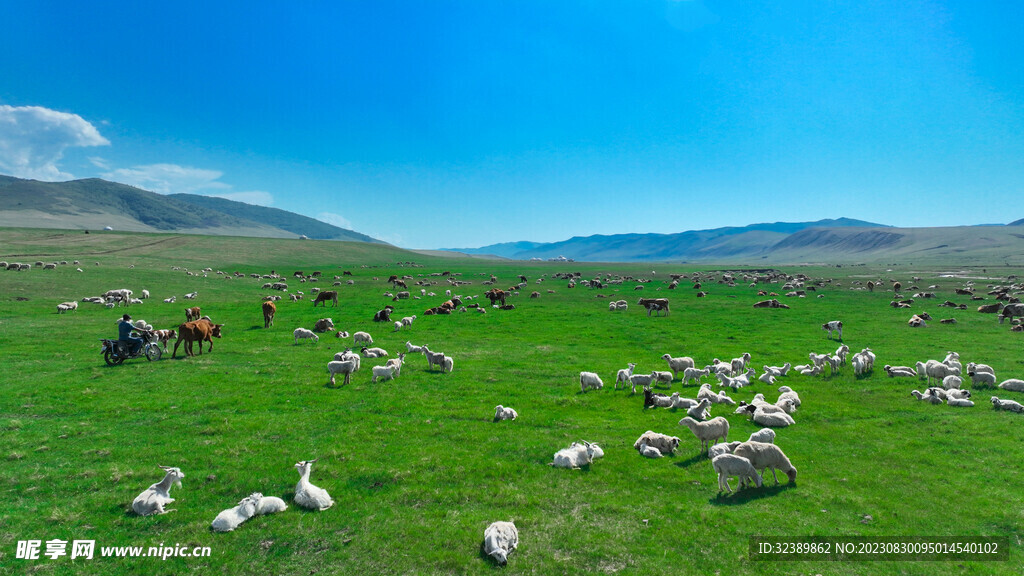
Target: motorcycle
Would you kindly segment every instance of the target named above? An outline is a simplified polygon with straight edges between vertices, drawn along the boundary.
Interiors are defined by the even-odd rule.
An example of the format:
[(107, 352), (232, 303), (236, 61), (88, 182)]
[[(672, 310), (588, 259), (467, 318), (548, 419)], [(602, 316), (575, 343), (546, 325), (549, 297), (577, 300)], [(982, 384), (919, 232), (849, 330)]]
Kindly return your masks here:
[(133, 353), (128, 350), (131, 344), (115, 339), (101, 339), (101, 352), (107, 365), (113, 366), (122, 364), (124, 360), (138, 358), (144, 356), (150, 361), (155, 361), (160, 359), (162, 355), (162, 350), (159, 345), (159, 342), (145, 342), (137, 351)]

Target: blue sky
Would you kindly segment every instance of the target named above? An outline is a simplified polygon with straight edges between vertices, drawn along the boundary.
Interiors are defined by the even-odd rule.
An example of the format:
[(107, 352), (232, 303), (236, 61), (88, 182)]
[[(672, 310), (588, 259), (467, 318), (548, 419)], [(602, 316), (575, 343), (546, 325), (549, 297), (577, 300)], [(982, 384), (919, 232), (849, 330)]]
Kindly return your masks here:
[(579, 235), (679, 231), (771, 221), (800, 221), (843, 216), (902, 226), (937, 226), (1006, 222), (1024, 217), (1024, 41), (1024, 2), (713, 2), (709, 0), (374, 2), (0, 2), (0, 173), (46, 180), (101, 177), (163, 193), (182, 192), (217, 195), (309, 215), (410, 248), (469, 247), (519, 240), (556, 241)]

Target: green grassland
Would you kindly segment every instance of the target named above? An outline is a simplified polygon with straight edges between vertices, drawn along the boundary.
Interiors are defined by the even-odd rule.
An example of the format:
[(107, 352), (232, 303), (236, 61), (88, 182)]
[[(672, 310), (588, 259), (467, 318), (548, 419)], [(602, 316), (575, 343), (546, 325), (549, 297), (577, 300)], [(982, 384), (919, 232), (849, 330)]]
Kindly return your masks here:
[[(0, 229), (0, 259), (20, 262), (81, 260), (54, 270), (0, 271), (0, 495), (0, 573), (11, 574), (649, 574), (1017, 574), (1022, 564), (1021, 445), (1023, 416), (991, 409), (991, 390), (976, 390), (974, 409), (926, 405), (909, 396), (923, 382), (889, 379), (880, 366), (938, 358), (955, 349), (964, 360), (992, 364), (1001, 379), (1024, 376), (1021, 336), (989, 315), (936, 308), (966, 281), (942, 276), (962, 268), (780, 267), (784, 272), (833, 280), (807, 298), (783, 298), (790, 310), (753, 309), (758, 289), (781, 291), (779, 286), (704, 284), (709, 297), (697, 299), (687, 282), (668, 292), (668, 274), (714, 269), (680, 264), (599, 264), (496, 261), (417, 254), (379, 245), (319, 241)], [(642, 395), (613, 389), (615, 371), (634, 361), (638, 372), (667, 369), (661, 354), (693, 356), (699, 365), (749, 352), (760, 375), (762, 364), (805, 363), (809, 352), (835, 351), (819, 324), (841, 318), (846, 342), (855, 351), (870, 346), (879, 357), (873, 374), (856, 378), (848, 365), (837, 376), (788, 376), (781, 381), (798, 391), (804, 404), (776, 440), (800, 472), (797, 483), (776, 485), (769, 474), (764, 487), (719, 496), (716, 476), (691, 433), (676, 423), (685, 413), (642, 409)], [(1010, 538), (1009, 562), (768, 562), (751, 560), (747, 540), (752, 536), (996, 536)], [(56, 303), (125, 287), (154, 296), (129, 312), (163, 329), (184, 322), (184, 292), (199, 291), (195, 304), (225, 328), (212, 351), (193, 358), (136, 359), (108, 368), (99, 353), (99, 338), (113, 337), (122, 312), (82, 302), (76, 313), (56, 314)], [(341, 331), (367, 330), (393, 357), (408, 340), (454, 357), (454, 373), (427, 371), (424, 357), (411, 355), (397, 380), (371, 385), (368, 359), (348, 386), (327, 387), (326, 362), (352, 341), (327, 336), (294, 344), (291, 330), (330, 316)], [(211, 558), (15, 559), (16, 543), (27, 539), (93, 539), (98, 546), (211, 546)], [(263, 329), (261, 278), (226, 278), (215, 271), (265, 274), (273, 270), (289, 278), (295, 270), (323, 272), (322, 289), (347, 269), (337, 308), (314, 308), (309, 300), (279, 302), (275, 327)], [(445, 270), (471, 283), (452, 292), (481, 296), (490, 273), (507, 289), (524, 273), (530, 281), (511, 310), (424, 317), (423, 310), (445, 301)], [(252, 519), (230, 534), (211, 533), (212, 518), (255, 490), (290, 502), (285, 513)], [(131, 514), (131, 499), (163, 476), (157, 465), (179, 466), (186, 475), (170, 514), (144, 518)], [(395, 318), (417, 314), (414, 324), (399, 332), (370, 320), (386, 303), (391, 273), (433, 281), (435, 297), (395, 302)], [(854, 282), (894, 278), (908, 285), (916, 274), (921, 288), (936, 284), (939, 297), (906, 310), (890, 309), (891, 291), (853, 290)], [(314, 458), (312, 482), (330, 491), (336, 505), (324, 512), (304, 512), (291, 503), (297, 461)], [(513, 519), (520, 530), (520, 547), (502, 568), (481, 553), (482, 532), (491, 521)], [(578, 439), (600, 443), (607, 455), (581, 471), (548, 467), (554, 452)], [(580, 271), (585, 278), (605, 272), (653, 279), (638, 294), (633, 281), (594, 290), (550, 279), (555, 273)], [(631, 445), (647, 429), (681, 437), (676, 455), (647, 461)], [(712, 407), (731, 422), (730, 440), (743, 439), (759, 427), (724, 406)], [(671, 297), (672, 315), (647, 318), (637, 295)], [(967, 276), (1003, 279), (1022, 270), (976, 263)], [(775, 388), (759, 383), (730, 394), (737, 400), (778, 397)], [(579, 371), (597, 371), (607, 386), (581, 394)], [(918, 331), (905, 326), (910, 312), (929, 311), (937, 321)], [(491, 422), (497, 403), (516, 408), (516, 422)], [(608, 312), (607, 298), (628, 300), (629, 311)], [(670, 391), (693, 397), (698, 389), (675, 380)], [(292, 291), (313, 288), (288, 278)], [(936, 322), (952, 315), (957, 325)]]

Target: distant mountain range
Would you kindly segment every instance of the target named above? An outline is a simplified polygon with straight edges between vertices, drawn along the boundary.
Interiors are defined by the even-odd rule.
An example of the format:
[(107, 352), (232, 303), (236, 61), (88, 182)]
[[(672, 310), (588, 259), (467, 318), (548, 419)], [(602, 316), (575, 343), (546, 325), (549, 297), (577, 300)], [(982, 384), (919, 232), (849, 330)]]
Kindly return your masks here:
[(220, 198), (186, 194), (161, 195), (134, 187), (98, 179), (87, 179), (64, 182), (43, 182), (0, 175), (0, 226), (100, 230), (108, 226), (116, 230), (148, 232), (174, 232), (196, 234), (294, 238), (303, 236), (315, 239), (384, 243), (369, 236), (280, 209), (252, 205)]
[(489, 254), (500, 257), (519, 260), (565, 258), (581, 261), (622, 262), (626, 261), (747, 262), (795, 263), (800, 262), (836, 263), (882, 260), (895, 257), (902, 261), (935, 260), (976, 256), (997, 261), (1007, 255), (1013, 255), (1015, 263), (1024, 255), (1024, 219), (1005, 225), (998, 225), (928, 228), (901, 228), (846, 218), (806, 222), (777, 222), (666, 234), (639, 234), (595, 235), (551, 243), (519, 242), (498, 244), (471, 249), (448, 249), (469, 254)]

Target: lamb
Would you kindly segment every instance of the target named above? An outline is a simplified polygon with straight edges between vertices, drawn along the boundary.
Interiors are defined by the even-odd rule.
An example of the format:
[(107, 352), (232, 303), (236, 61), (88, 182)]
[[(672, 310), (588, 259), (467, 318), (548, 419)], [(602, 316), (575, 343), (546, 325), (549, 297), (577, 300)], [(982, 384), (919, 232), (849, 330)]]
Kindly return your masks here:
[(327, 509), (334, 505), (334, 502), (329, 495), (327, 491), (314, 485), (309, 482), (310, 471), (312, 466), (318, 459), (307, 461), (300, 461), (295, 466), (300, 475), (300, 481), (297, 483), (294, 496), (294, 500), (300, 507), (312, 510), (322, 511)]
[(971, 362), (973, 363), (968, 363), (967, 368), (968, 373), (975, 372), (985, 372), (989, 373), (994, 374), (994, 370), (991, 366), (983, 364), (978, 364)]
[(579, 375), (579, 380), (582, 392), (586, 392), (587, 388), (598, 389), (603, 388), (603, 382), (597, 374), (592, 372), (581, 371)]
[(317, 343), (319, 338), (313, 331), (307, 329), (301, 328), (296, 328), (293, 332), (295, 343), (296, 345), (300, 339), (310, 339)]
[(680, 397), (678, 392), (672, 394), (671, 398), (672, 402), (671, 408), (676, 409), (689, 409), (699, 404), (699, 401), (694, 399)]
[(957, 407), (974, 407), (974, 402), (968, 399), (964, 398), (955, 398), (951, 397), (947, 399), (947, 405)]
[(640, 374), (635, 374), (630, 376), (630, 380), (632, 391), (635, 395), (635, 388), (639, 385), (643, 388), (649, 388), (655, 380), (655, 374), (653, 373), (648, 375)]
[(671, 454), (677, 449), (680, 441), (679, 437), (669, 436), (648, 430), (644, 434), (640, 436), (634, 444), (634, 449), (639, 450), (641, 445), (645, 443), (656, 448), (664, 454)]
[(747, 441), (773, 444), (776, 437), (775, 431), (770, 428), (763, 428), (758, 431), (751, 434)]
[(1011, 391), (1024, 392), (1024, 380), (1018, 379), (1008, 379), (999, 384), (998, 388), (1005, 390)]
[(617, 372), (615, 384), (614, 389), (618, 390), (617, 389), (620, 382), (623, 383), (628, 382), (630, 377), (632, 375), (636, 365), (635, 363), (628, 363), (627, 368), (621, 369)]
[(731, 367), (731, 374), (734, 375), (740, 374), (746, 370), (747, 364), (750, 361), (751, 357), (749, 353), (745, 353), (740, 357), (732, 359), (730, 363)]
[(701, 369), (691, 368), (684, 369), (682, 379), (685, 385), (692, 381), (700, 382), (701, 378), (710, 374), (710, 369), (708, 368)]
[(417, 346), (412, 344), (407, 340), (406, 345), (408, 353), (422, 353), (423, 347), (421, 346)]
[(497, 521), (488, 526), (484, 533), (484, 552), (495, 559), (497, 563), (503, 566), (507, 564), (507, 558), (509, 554), (517, 548), (519, 539), (518, 531), (513, 522)]
[(725, 418), (720, 416), (705, 422), (701, 422), (689, 416), (679, 420), (679, 425), (687, 426), (700, 442), (702, 452), (708, 451), (710, 445), (717, 442), (720, 439), (726, 442), (729, 429), (729, 423)]
[(403, 324), (399, 321), (395, 321), (394, 324), (394, 330), (392, 331), (396, 332), (400, 331), (403, 326)]
[(361, 349), (360, 353), (363, 357), (368, 358), (378, 358), (387, 357), (388, 355), (387, 351), (381, 348), (373, 347), (375, 348), (368, 348), (364, 346)]
[(827, 337), (831, 339), (833, 330), (837, 333), (839, 340), (843, 340), (842, 334), (842, 330), (843, 326), (841, 321), (835, 320), (822, 324), (822, 329), (827, 332)]
[(912, 390), (911, 395), (919, 400), (932, 404), (942, 404), (942, 398), (936, 395), (928, 393), (922, 393), (917, 390)]
[(695, 419), (693, 420), (702, 421), (707, 420), (709, 416), (709, 411), (710, 401), (706, 398), (700, 400), (697, 406), (692, 407), (687, 410), (688, 417)]
[(661, 451), (656, 448), (652, 446), (648, 446), (645, 440), (638, 449), (640, 454), (645, 457), (650, 458), (661, 458), (664, 456)]
[(723, 491), (723, 486), (726, 491), (732, 492), (727, 479), (731, 476), (738, 478), (738, 490), (751, 483), (758, 487), (762, 486), (763, 482), (761, 477), (748, 459), (734, 454), (722, 454), (712, 459), (712, 467), (718, 475), (719, 492)]
[(846, 344), (842, 344), (836, 351), (835, 356), (839, 357), (842, 365), (845, 365), (847, 356), (850, 352), (849, 348)]
[(394, 368), (394, 376), (396, 377), (400, 376), (401, 367), (404, 363), (405, 353), (399, 353), (396, 359), (390, 359), (386, 362), (385, 366), (392, 367)]
[(969, 390), (955, 389), (949, 389), (944, 391), (947, 401), (952, 398), (963, 399), (967, 399), (971, 397), (971, 393)]
[(173, 303), (176, 301), (176, 297), (174, 295), (163, 300), (164, 303)]
[(441, 369), (442, 373), (450, 373), (453, 371), (454, 361), (452, 357), (445, 355), (442, 360), (442, 364)]
[(895, 366), (885, 365), (884, 369), (890, 378), (901, 377), (916, 377), (917, 373), (914, 369), (904, 366)]
[(270, 496), (272, 497), (261, 497), (257, 502), (255, 511), (256, 515), (267, 515), (282, 512), (287, 509), (286, 503), (280, 498)]
[(773, 386), (776, 382), (776, 377), (769, 372), (765, 372), (765, 373), (758, 377), (758, 380), (762, 382)]
[(929, 360), (925, 367), (926, 368), (925, 372), (928, 380), (935, 379), (942, 380), (947, 376), (952, 375), (959, 376), (961, 372), (960, 368), (953, 367), (937, 361)]
[(509, 420), (515, 420), (518, 416), (517, 412), (513, 409), (509, 407), (505, 407), (498, 405), (495, 409), (494, 421)]
[(752, 416), (752, 420), (755, 424), (766, 427), (786, 427), (794, 424), (795, 420), (790, 415), (784, 411), (778, 412), (771, 411), (771, 408), (756, 406)]
[(712, 403), (721, 404), (734, 405), (737, 403), (733, 400), (724, 392), (717, 393), (712, 391), (710, 384), (703, 384), (698, 392), (697, 399), (700, 400), (707, 399)]
[(364, 344), (373, 344), (373, 340), (370, 334), (366, 332), (360, 331), (353, 334), (354, 343), (357, 344), (363, 343)]
[(574, 443), (567, 448), (560, 450), (554, 454), (552, 466), (562, 468), (577, 469), (585, 465), (592, 463), (594, 455), (594, 449), (591, 444), (585, 442), (582, 444)]
[(688, 368), (694, 368), (695, 364), (693, 359), (689, 357), (671, 357), (670, 354), (664, 354), (661, 358), (667, 361), (670, 368), (674, 376), (680, 371), (682, 371)]
[(960, 389), (962, 385), (962, 380), (959, 376), (953, 375), (949, 375), (944, 378), (942, 382), (943, 388), (947, 390), (956, 389)]
[(63, 313), (70, 310), (77, 310), (78, 306), (78, 301), (67, 301), (69, 302), (64, 302), (57, 305), (57, 309), (58, 313)]
[(779, 367), (773, 366), (764, 366), (765, 372), (770, 374), (775, 377), (785, 377), (792, 366), (791, 363), (787, 362), (783, 366)]
[(651, 373), (655, 376), (655, 382), (664, 382), (668, 383), (670, 388), (674, 377), (672, 372), (666, 371), (655, 371)]
[(987, 372), (969, 372), (973, 387), (986, 386), (990, 386), (994, 387), (996, 384), (996, 378), (994, 374)]
[(674, 405), (674, 401), (678, 398), (678, 393), (674, 393), (672, 397), (662, 394), (655, 394), (648, 388), (644, 388), (644, 408), (653, 407), (659, 407), (670, 408)]
[(716, 457), (722, 454), (732, 454), (733, 450), (742, 442), (738, 441), (734, 441), (732, 442), (715, 444), (709, 447), (708, 452), (708, 457), (712, 460)]
[(421, 348), (428, 361), (428, 370), (430, 369), (435, 365), (439, 368), (443, 368), (443, 361), (445, 357), (444, 353), (430, 351), (428, 347), (424, 344)]
[(734, 450), (734, 455), (748, 459), (755, 470), (763, 472), (766, 468), (772, 469), (773, 477), (778, 485), (776, 469), (780, 470), (787, 474), (790, 483), (795, 483), (797, 475), (797, 470), (777, 445), (748, 441), (741, 444)]
[(358, 370), (358, 360), (350, 360), (340, 361), (337, 360), (328, 362), (327, 367), (330, 377), (329, 378), (329, 384), (333, 387), (336, 383), (335, 378), (337, 374), (342, 374), (344, 377), (343, 384), (347, 385), (350, 381), (351, 374)]
[(239, 502), (237, 506), (220, 512), (214, 520), (211, 525), (212, 530), (216, 532), (227, 532), (232, 531), (244, 522), (255, 515), (257, 503), (263, 498), (262, 494), (257, 492), (250, 495)]
[(803, 375), (815, 376), (820, 375), (823, 371), (823, 367), (820, 365), (815, 365), (799, 371)]
[(1002, 400), (992, 395), (991, 399), (994, 409), (1011, 411), (1017, 413), (1024, 413), (1024, 405), (1012, 400)]
[(137, 514), (143, 516), (162, 514), (173, 511), (165, 509), (166, 505), (176, 500), (169, 495), (170, 488), (174, 485), (181, 487), (181, 481), (185, 476), (178, 467), (158, 466), (167, 473), (161, 481), (150, 486), (136, 497), (132, 503), (132, 509)]
[(783, 400), (788, 399), (793, 402), (793, 407), (796, 408), (802, 404), (798, 394), (788, 386), (780, 386), (778, 389), (780, 395), (775, 405), (781, 405)]
[(396, 368), (393, 366), (372, 366), (372, 372), (373, 376), (371, 382), (376, 383), (378, 379), (385, 380), (390, 380), (394, 378)]
[(402, 325), (406, 327), (411, 325), (416, 318), (415, 314), (414, 316), (404, 317), (399, 321), (403, 324)]

